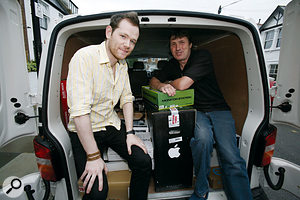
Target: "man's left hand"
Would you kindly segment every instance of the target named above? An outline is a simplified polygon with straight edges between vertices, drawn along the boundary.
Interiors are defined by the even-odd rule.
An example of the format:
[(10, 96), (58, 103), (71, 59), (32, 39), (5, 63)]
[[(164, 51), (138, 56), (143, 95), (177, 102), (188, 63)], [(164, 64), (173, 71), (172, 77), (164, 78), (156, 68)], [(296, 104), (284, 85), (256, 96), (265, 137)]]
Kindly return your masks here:
[(133, 134), (127, 134), (127, 140), (126, 138), (127, 147), (129, 155), (131, 155), (132, 151), (131, 150), (131, 146), (134, 145), (135, 145), (141, 148), (145, 153), (146, 154), (148, 153), (145, 145), (141, 139), (135, 135)]

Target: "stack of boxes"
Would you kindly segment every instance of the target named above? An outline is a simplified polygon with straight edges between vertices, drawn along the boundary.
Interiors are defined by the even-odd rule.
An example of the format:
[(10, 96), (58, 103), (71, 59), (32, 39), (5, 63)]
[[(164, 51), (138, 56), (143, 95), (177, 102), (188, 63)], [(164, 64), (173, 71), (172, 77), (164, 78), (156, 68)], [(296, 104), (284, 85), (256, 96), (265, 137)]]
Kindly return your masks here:
[[(152, 166), (154, 170), (154, 184), (156, 192), (192, 187), (193, 169), (191, 151), (189, 145), (189, 141), (192, 136), (195, 123), (195, 110), (190, 107), (185, 107), (193, 105), (194, 101), (194, 90), (177, 91), (176, 95), (172, 97), (152, 89), (148, 86), (142, 86), (143, 95), (143, 99), (147, 108), (147, 121), (144, 120), (134, 121), (134, 129), (137, 135), (144, 143), (153, 162)], [(107, 199), (127, 199), (131, 173), (126, 162), (115, 152), (108, 147), (107, 153), (103, 155), (109, 170), (108, 178), (109, 180), (110, 192)]]
[(159, 91), (152, 89), (148, 86), (143, 86), (142, 88), (144, 103), (145, 101), (145, 107), (147, 111), (147, 117), (148, 123), (153, 140), (154, 150), (154, 184), (156, 192), (167, 191), (178, 189), (190, 188), (192, 186), (193, 174), (193, 168), (191, 150), (189, 145), (190, 139), (193, 135), (195, 123), (195, 118), (196, 110), (191, 107), (194, 102), (194, 93), (193, 89), (182, 91), (176, 91), (176, 96), (169, 96)]

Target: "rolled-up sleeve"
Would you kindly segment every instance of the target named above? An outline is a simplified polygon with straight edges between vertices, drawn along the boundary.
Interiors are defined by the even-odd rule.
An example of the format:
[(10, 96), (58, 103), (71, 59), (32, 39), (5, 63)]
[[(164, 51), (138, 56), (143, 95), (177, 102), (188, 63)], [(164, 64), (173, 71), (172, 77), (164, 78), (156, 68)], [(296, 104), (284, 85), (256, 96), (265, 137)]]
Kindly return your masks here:
[(132, 94), (131, 88), (130, 85), (129, 77), (127, 71), (126, 72), (125, 79), (124, 83), (125, 82), (124, 86), (120, 99), (120, 108), (123, 108), (123, 105), (129, 102), (133, 102), (134, 98)]
[(72, 118), (83, 115), (91, 113), (92, 85), (92, 71), (89, 66), (89, 63), (87, 59), (88, 56), (83, 53), (85, 52), (78, 52), (74, 54), (74, 55), (69, 64), (69, 69), (66, 88), (67, 88), (67, 98), (69, 110), (70, 118)]

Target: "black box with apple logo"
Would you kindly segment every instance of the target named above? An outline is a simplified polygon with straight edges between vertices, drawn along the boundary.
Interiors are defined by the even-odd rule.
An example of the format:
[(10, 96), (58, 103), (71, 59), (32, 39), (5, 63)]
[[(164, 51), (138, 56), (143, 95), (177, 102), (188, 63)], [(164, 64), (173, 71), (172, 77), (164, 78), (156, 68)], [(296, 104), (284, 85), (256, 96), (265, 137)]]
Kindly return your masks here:
[(152, 106), (146, 104), (147, 116), (148, 125), (149, 125), (153, 140), (154, 150), (154, 183), (156, 192), (169, 191), (171, 190), (188, 188), (192, 187), (193, 173), (193, 166), (191, 150), (189, 143), (194, 131), (195, 123), (196, 110), (191, 107), (184, 107), (171, 110), (158, 111)]

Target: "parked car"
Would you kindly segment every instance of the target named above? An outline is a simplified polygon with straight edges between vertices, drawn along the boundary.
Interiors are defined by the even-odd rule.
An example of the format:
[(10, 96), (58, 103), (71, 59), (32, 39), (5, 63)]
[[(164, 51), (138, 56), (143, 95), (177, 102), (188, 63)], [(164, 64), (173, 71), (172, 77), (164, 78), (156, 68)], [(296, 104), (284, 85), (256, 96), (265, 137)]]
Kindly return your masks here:
[[(230, 106), (235, 120), (237, 133), (240, 137), (239, 147), (241, 155), (246, 161), (248, 174), (251, 182), (251, 188), (257, 198), (263, 193), (259, 184), (260, 170), (264, 169), (266, 178), (270, 186), (275, 189), (283, 188), (299, 196), (300, 167), (283, 159), (272, 157), (275, 143), (277, 128), (283, 131), (291, 131), (299, 133), (300, 126), (299, 81), (300, 73), (298, 53), (300, 49), (298, 34), (299, 33), (300, 9), (299, 1), (292, 1), (287, 6), (285, 12), (279, 68), (277, 83), (277, 97), (273, 101), (274, 108), (270, 119), (269, 86), (259, 32), (256, 26), (244, 20), (220, 15), (196, 12), (161, 10), (142, 10), (138, 12), (141, 24), (140, 38), (134, 50), (128, 59), (139, 58), (156, 58), (169, 59), (168, 36), (172, 30), (180, 28), (188, 29), (192, 36), (194, 48), (203, 48), (209, 50), (212, 55), (218, 82), (226, 100)], [(29, 96), (28, 80), (26, 76), (26, 67), (21, 12), (17, 0), (2, 0), (0, 4), (1, 37), (0, 66), (0, 147), (18, 138), (36, 135), (34, 143), (40, 173), (35, 173), (20, 177), (25, 186), (31, 187), (16, 199), (25, 199), (30, 196), (36, 199), (41, 199), (50, 192), (57, 199), (80, 199), (72, 150), (62, 111), (61, 101), (60, 84), (62, 80), (66, 79), (68, 71), (68, 64), (72, 56), (79, 48), (93, 44), (98, 44), (105, 39), (105, 28), (113, 12), (84, 16), (77, 16), (71, 17), (59, 23), (53, 30), (42, 52), (38, 80), (39, 93), (33, 98)], [(164, 199), (175, 199), (181, 197), (187, 197), (192, 193), (186, 191), (164, 192)], [(208, 199), (226, 199), (225, 193), (221, 190), (212, 189)], [(0, 199), (10, 199), (3, 190), (0, 190)], [(149, 199), (162, 199), (159, 194), (149, 195)]]

